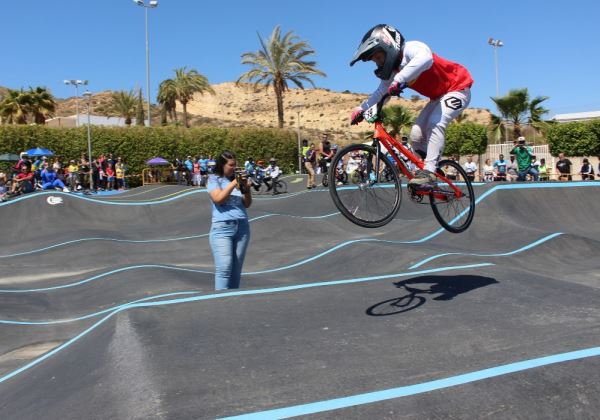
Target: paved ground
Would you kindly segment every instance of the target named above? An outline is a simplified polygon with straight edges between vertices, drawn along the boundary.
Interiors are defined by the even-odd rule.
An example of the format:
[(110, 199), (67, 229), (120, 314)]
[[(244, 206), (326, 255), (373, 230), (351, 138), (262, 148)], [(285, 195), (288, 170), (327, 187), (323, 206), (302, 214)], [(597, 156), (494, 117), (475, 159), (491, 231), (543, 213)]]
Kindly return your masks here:
[(175, 186), (149, 186), (108, 197), (77, 196), (60, 193), (39, 194), (0, 205), (5, 234), (0, 237), (0, 408), (3, 419), (187, 419), (244, 416), (261, 419), (286, 417), (355, 419), (488, 418), (515, 419), (600, 418), (600, 365), (600, 241), (600, 183), (537, 184), (477, 187), (478, 205), (473, 226), (458, 236), (441, 230), (428, 206), (413, 204), (405, 195), (399, 217), (383, 229), (369, 230), (351, 224), (338, 214), (325, 189), (307, 191), (291, 176), (288, 195), (256, 197), (250, 212), (252, 235), (240, 291), (213, 292), (213, 264), (207, 236), (210, 224), (210, 206), (205, 191)]

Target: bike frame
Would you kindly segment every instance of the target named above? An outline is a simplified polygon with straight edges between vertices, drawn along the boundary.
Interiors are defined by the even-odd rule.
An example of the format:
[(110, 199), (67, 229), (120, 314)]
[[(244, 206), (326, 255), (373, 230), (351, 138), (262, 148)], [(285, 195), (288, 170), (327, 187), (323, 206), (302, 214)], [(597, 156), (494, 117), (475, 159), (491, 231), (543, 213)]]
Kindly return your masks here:
[[(374, 122), (375, 128), (373, 145), (377, 150), (376, 165), (377, 163), (377, 172), (379, 172), (379, 153), (381, 150), (381, 143), (386, 148), (400, 170), (410, 181), (414, 176), (407, 167), (407, 166), (396, 151), (397, 150), (420, 169), (424, 169), (424, 162), (397, 140), (387, 133), (381, 121), (379, 119)], [(459, 198), (463, 196), (462, 191), (458, 188), (446, 177), (436, 172), (435, 175), (441, 181), (448, 184), (454, 192), (454, 197)], [(423, 191), (417, 190), (414, 194), (425, 196), (434, 195), (435, 199), (442, 200), (447, 200), (447, 194), (437, 191)], [(384, 98), (382, 102), (386, 99)]]

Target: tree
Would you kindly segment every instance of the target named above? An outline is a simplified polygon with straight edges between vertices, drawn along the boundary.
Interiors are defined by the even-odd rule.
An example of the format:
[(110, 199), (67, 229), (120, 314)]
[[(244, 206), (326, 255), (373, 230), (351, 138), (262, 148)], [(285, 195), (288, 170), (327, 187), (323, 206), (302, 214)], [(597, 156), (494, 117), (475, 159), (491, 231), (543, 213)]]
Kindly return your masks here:
[(205, 94), (203, 92), (215, 93), (209, 83), (207, 78), (199, 73), (194, 68), (188, 71), (186, 67), (175, 69), (175, 79), (167, 79), (162, 82), (159, 87), (159, 93), (157, 99), (169, 112), (175, 113), (175, 99), (182, 103), (184, 126), (189, 128), (187, 109), (187, 104), (192, 100), (195, 93)]
[(171, 121), (177, 122), (176, 103), (177, 98), (177, 94), (175, 90), (174, 84), (172, 79), (165, 79), (159, 86), (157, 97), (157, 101), (161, 106), (162, 110), (168, 115)]
[(304, 90), (304, 81), (315, 87), (314, 83), (309, 76), (313, 75), (326, 76), (324, 72), (317, 69), (315, 61), (307, 61), (306, 57), (316, 54), (306, 41), (301, 41), (291, 30), (282, 36), (280, 27), (276, 26), (267, 42), (258, 33), (261, 49), (256, 52), (247, 52), (242, 55), (242, 63), (254, 67), (240, 76), (236, 83), (238, 84), (245, 81), (254, 83), (255, 88), (262, 83), (267, 90), (272, 85), (276, 98), (278, 122), (279, 129), (284, 127), (284, 116), (283, 101), (284, 93), (289, 90), (288, 82), (291, 82), (299, 88)]
[(111, 100), (107, 106), (97, 109), (98, 111), (107, 116), (116, 116), (124, 118), (126, 126), (130, 126), (136, 110), (137, 99), (133, 90), (127, 91), (122, 91), (112, 92)]
[(145, 125), (144, 106), (141, 89), (138, 89), (138, 92), (136, 108), (136, 125), (139, 126), (143, 126)]
[(5, 123), (12, 124), (26, 124), (28, 116), (31, 110), (33, 99), (30, 93), (25, 91), (21, 88), (20, 90), (9, 89), (4, 98), (0, 104), (0, 116)]
[(407, 126), (409, 128), (415, 123), (415, 117), (409, 109), (401, 105), (392, 105), (382, 109), (383, 117), (383, 124), (392, 136), (396, 137), (402, 134)]
[(34, 89), (30, 87), (28, 92), (30, 96), (29, 111), (35, 124), (45, 124), (46, 119), (53, 116), (56, 109), (56, 103), (52, 94), (44, 87), (39, 87), (39, 86)]
[(500, 97), (492, 97), (491, 99), (496, 105), (503, 119), (511, 122), (513, 126), (513, 140), (521, 135), (521, 125), (533, 118), (537, 121), (541, 121), (541, 116), (549, 111), (540, 106), (542, 102), (548, 99), (548, 97), (542, 96), (538, 96), (530, 102), (528, 88), (509, 90), (508, 96)]
[(455, 154), (459, 155), (472, 154), (480, 154), (484, 153), (487, 147), (487, 131), (485, 126), (479, 124), (468, 122), (460, 124), (450, 124), (446, 131), (446, 141), (444, 151), (444, 155), (451, 155)]

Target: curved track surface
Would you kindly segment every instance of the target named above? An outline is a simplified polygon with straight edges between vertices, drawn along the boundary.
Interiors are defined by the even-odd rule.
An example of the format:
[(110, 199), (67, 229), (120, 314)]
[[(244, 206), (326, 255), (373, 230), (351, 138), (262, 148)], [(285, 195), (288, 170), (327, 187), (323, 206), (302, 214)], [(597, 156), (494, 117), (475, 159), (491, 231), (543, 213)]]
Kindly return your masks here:
[(105, 198), (43, 192), (0, 205), (5, 230), (0, 241), (0, 410), (3, 419), (145, 419), (216, 418), (232, 416), (261, 419), (290, 417), (355, 419), (376, 418), (597, 418), (600, 408), (598, 373), (600, 368), (600, 222), (600, 183), (570, 183), (481, 185), (476, 188), (478, 202), (474, 222), (467, 232), (456, 235), (441, 230), (428, 206), (412, 203), (404, 193), (401, 211), (395, 220), (384, 228), (369, 231), (351, 224), (338, 213), (325, 189), (303, 190), (306, 181), (290, 177), (288, 194), (256, 197), (250, 211), (252, 237), (239, 290), (216, 293), (213, 289), (213, 262), (208, 240), (210, 205), (204, 190), (171, 186), (148, 186)]

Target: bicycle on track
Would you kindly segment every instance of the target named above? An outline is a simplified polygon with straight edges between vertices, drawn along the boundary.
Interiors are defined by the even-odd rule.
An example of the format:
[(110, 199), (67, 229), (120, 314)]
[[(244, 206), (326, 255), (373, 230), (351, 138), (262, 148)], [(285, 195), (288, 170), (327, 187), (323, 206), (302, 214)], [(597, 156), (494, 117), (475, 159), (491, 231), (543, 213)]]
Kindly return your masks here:
[[(345, 147), (334, 156), (331, 167), (336, 168), (341, 161), (343, 166), (347, 168), (350, 160), (353, 169), (348, 176), (348, 185), (338, 185), (334, 178), (336, 171), (329, 171), (329, 191), (335, 205), (348, 220), (362, 227), (373, 228), (381, 227), (393, 220), (401, 206), (401, 174), (409, 180), (415, 177), (400, 155), (404, 156), (418, 168), (423, 169), (424, 163), (421, 159), (386, 132), (382, 122), (381, 109), (389, 95), (385, 94), (381, 101), (364, 112), (364, 119), (374, 124), (373, 144), (353, 144)], [(475, 209), (475, 197), (473, 188), (463, 168), (454, 160), (441, 160), (438, 164), (436, 186), (430, 190), (421, 190), (408, 186), (407, 189), (410, 199), (418, 203), (429, 203), (436, 219), (448, 232), (457, 233), (465, 231), (472, 222)], [(445, 173), (453, 173), (452, 181)], [(387, 158), (382, 147), (390, 154)]]

